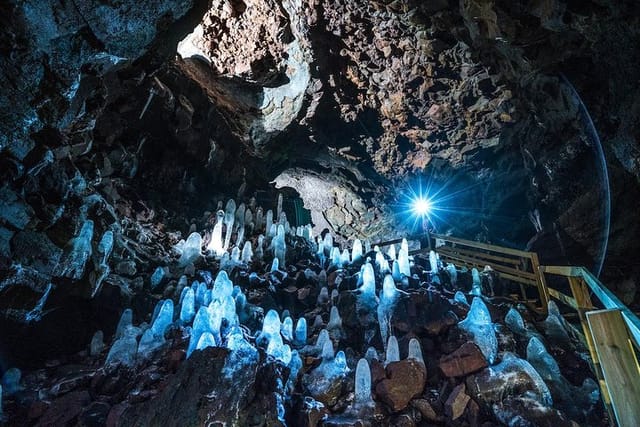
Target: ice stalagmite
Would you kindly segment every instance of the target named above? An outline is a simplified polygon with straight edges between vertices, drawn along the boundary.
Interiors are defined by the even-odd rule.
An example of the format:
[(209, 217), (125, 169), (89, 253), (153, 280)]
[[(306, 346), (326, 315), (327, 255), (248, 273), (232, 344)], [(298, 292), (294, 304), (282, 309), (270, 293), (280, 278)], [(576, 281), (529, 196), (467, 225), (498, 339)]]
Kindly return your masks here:
[(416, 338), (412, 338), (409, 342), (408, 351), (408, 358), (416, 360), (424, 364), (424, 360), (420, 343)]
[(400, 282), (402, 279), (402, 275), (400, 269), (399, 263), (397, 260), (393, 261), (392, 270), (392, 276), (394, 280)]
[(251, 243), (250, 241), (246, 241), (243, 248), (242, 253), (241, 259), (243, 263), (248, 264), (252, 262), (253, 253)]
[(230, 199), (227, 203), (225, 210), (224, 223), (226, 228), (224, 244), (223, 247), (225, 251), (229, 248), (234, 223), (235, 219), (235, 215), (236, 205), (234, 200)]
[(190, 323), (195, 315), (195, 298), (194, 293), (192, 288), (187, 287), (182, 299), (180, 315), (180, 320), (185, 324)]
[(463, 321), (459, 322), (458, 326), (472, 336), (474, 341), (490, 364), (494, 363), (497, 356), (498, 344), (496, 334), (491, 319), (489, 311), (485, 304), (480, 297), (474, 297), (471, 307), (467, 316)]
[(331, 262), (331, 266), (339, 268), (342, 267), (342, 258), (341, 253), (338, 247), (332, 247), (330, 256)]
[(334, 305), (331, 309), (330, 313), (330, 317), (327, 327), (328, 330), (339, 329), (343, 328), (342, 327), (342, 320), (339, 313), (338, 308)]
[[(398, 254), (398, 264), (400, 275), (406, 277), (411, 277), (409, 256), (408, 250), (403, 246)], [(403, 242), (406, 242), (406, 239), (403, 239)]]
[(281, 333), (283, 337), (289, 341), (293, 341), (293, 321), (291, 317), (287, 316), (283, 321), (281, 327)]
[(266, 214), (265, 232), (266, 236), (271, 238), (275, 236), (275, 233), (272, 233), (274, 223), (273, 220), (273, 212), (272, 210), (268, 210)]
[(181, 256), (178, 262), (180, 266), (184, 267), (185, 266), (196, 261), (201, 254), (202, 240), (201, 235), (197, 232), (192, 232), (188, 237), (186, 241), (182, 247), (182, 251)]
[(262, 230), (264, 223), (265, 218), (264, 217), (263, 207), (258, 207), (256, 211), (255, 219), (254, 223), (254, 227), (256, 231), (258, 230)]
[(529, 342), (526, 349), (527, 360), (536, 370), (545, 381), (558, 381), (561, 376), (561, 372), (557, 363), (553, 357), (546, 349), (543, 343), (537, 337), (532, 337)]
[(94, 333), (90, 345), (90, 355), (94, 357), (99, 355), (103, 350), (105, 346), (103, 339), (103, 333), (100, 329)]
[(272, 242), (274, 254), (275, 257), (278, 258), (280, 267), (284, 267), (285, 265), (286, 246), (285, 239), (285, 231), (284, 226), (278, 225), (276, 236)]
[(245, 217), (246, 205), (243, 203), (241, 203), (236, 210), (234, 219), (234, 223), (235, 229), (239, 230), (240, 228), (244, 227), (245, 223)]
[(153, 323), (151, 328), (156, 336), (163, 337), (166, 331), (173, 321), (174, 307), (173, 301), (170, 299), (168, 299), (163, 302), (157, 317)]
[(388, 262), (382, 253), (378, 251), (375, 256), (375, 261), (379, 268), (381, 274), (384, 274), (391, 271), (390, 267)]
[(291, 349), (288, 345), (284, 344), (281, 335), (278, 333), (270, 336), (268, 345), (267, 346), (266, 353), (270, 355), (279, 360), (287, 366), (291, 360), (292, 354)]
[(266, 336), (280, 335), (281, 326), (280, 319), (279, 315), (277, 311), (272, 309), (268, 311), (264, 318), (263, 323), (262, 334)]
[(355, 374), (355, 395), (354, 402), (356, 406), (364, 407), (373, 405), (373, 401), (371, 397), (371, 374), (369, 365), (366, 359), (363, 358), (358, 361)]
[(307, 339), (307, 323), (305, 318), (301, 316), (298, 320), (296, 324), (294, 341), (297, 345), (302, 346), (306, 345)]
[(371, 297), (375, 297), (375, 275), (373, 267), (369, 262), (364, 264), (362, 271), (362, 286), (359, 288), (363, 296)]
[(389, 338), (386, 349), (385, 366), (392, 362), (396, 362), (400, 360), (399, 345), (396, 337), (392, 335)]
[(454, 295), (454, 301), (455, 301), (465, 306), (467, 306), (469, 305), (466, 297), (464, 293), (460, 291), (456, 291), (456, 292)]
[(233, 284), (229, 278), (227, 272), (223, 270), (221, 270), (216, 277), (212, 290), (212, 300), (216, 300), (221, 301), (227, 296), (231, 296), (233, 292)]
[(132, 326), (132, 309), (125, 309), (122, 314), (120, 318), (116, 328), (115, 339), (121, 338), (124, 334), (127, 328)]
[(353, 244), (351, 256), (351, 262), (357, 262), (361, 260), (363, 256), (363, 248), (360, 239), (355, 239)]
[(505, 317), (505, 323), (508, 328), (513, 332), (517, 333), (522, 334), (526, 333), (526, 327), (523, 319), (521, 315), (515, 308), (511, 307)]
[(208, 347), (214, 347), (216, 346), (216, 342), (214, 337), (211, 333), (207, 331), (202, 334), (199, 339), (196, 346), (196, 350), (201, 350)]
[(436, 252), (430, 250), (429, 255), (429, 259), (431, 271), (432, 275), (438, 272), (438, 260)]
[(124, 331), (124, 335), (113, 343), (105, 361), (106, 366), (122, 364), (128, 366), (133, 366), (137, 350), (136, 331), (132, 328), (128, 328)]
[(383, 288), (381, 292), (377, 309), (378, 320), (381, 334), (382, 342), (386, 344), (389, 336), (391, 335), (391, 319), (399, 294), (394, 281), (391, 275), (387, 274), (383, 280)]
[(481, 296), (482, 294), (481, 280), (480, 277), (479, 272), (476, 268), (472, 268), (472, 288), (470, 292), (471, 295), (477, 296)]
[(60, 275), (71, 279), (78, 280), (83, 276), (86, 264), (92, 253), (92, 241), (94, 229), (94, 223), (90, 220), (86, 220), (83, 224), (79, 234), (74, 238), (69, 241), (65, 255), (64, 262), (60, 264), (61, 268)]
[(278, 220), (279, 221), (283, 212), (283, 194), (281, 193), (278, 194), (277, 203), (277, 215), (276, 217)]
[(277, 272), (279, 269), (279, 259), (276, 257), (274, 257), (270, 268), (270, 272)]
[(446, 269), (449, 275), (451, 284), (456, 287), (457, 281), (457, 272), (456, 267), (452, 264), (448, 264)]
[(217, 257), (222, 256), (225, 250), (224, 247), (222, 234), (223, 230), (224, 216), (224, 211), (221, 210), (217, 212), (217, 220), (212, 232), (211, 236), (211, 240), (207, 246), (207, 250), (214, 253)]
[(333, 236), (329, 233), (327, 233), (324, 237), (323, 243), (325, 252), (325, 255), (330, 255), (333, 248), (334, 243), (333, 240)]
[(158, 266), (154, 271), (150, 279), (151, 288), (154, 289), (160, 285), (163, 281), (166, 275), (166, 271), (165, 271), (164, 267)]
[(351, 260), (351, 257), (349, 252), (346, 248), (342, 251), (340, 261), (340, 267), (345, 267), (350, 264)]
[(212, 332), (211, 329), (210, 313), (207, 307), (200, 307), (197, 312), (193, 324), (189, 344), (187, 350), (186, 356), (189, 357), (196, 348), (199, 340), (203, 333), (208, 332)]
[(395, 245), (391, 244), (389, 248), (387, 254), (392, 261), (395, 261), (396, 259), (396, 252)]

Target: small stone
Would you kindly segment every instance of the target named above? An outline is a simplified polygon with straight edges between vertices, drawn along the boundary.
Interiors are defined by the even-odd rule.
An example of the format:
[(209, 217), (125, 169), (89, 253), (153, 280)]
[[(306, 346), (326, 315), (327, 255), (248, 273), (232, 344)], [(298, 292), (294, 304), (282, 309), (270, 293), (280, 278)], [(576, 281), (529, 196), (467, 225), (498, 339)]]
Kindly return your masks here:
[(393, 412), (397, 412), (403, 410), (413, 398), (421, 394), (424, 388), (426, 381), (426, 370), (424, 364), (412, 359), (407, 359), (396, 362), (392, 362), (387, 365), (386, 370), (386, 378), (378, 383), (376, 387), (376, 395), (383, 401), (390, 406)]
[(473, 342), (467, 342), (452, 353), (441, 358), (438, 365), (446, 377), (457, 377), (464, 376), (484, 368), (488, 366), (486, 359), (478, 347)]
[(416, 399), (412, 401), (412, 406), (416, 408), (421, 414), (424, 419), (431, 422), (438, 422), (442, 421), (442, 417), (437, 415), (437, 414), (431, 405), (427, 400), (423, 399)]
[(122, 261), (118, 263), (117, 263), (115, 271), (118, 275), (119, 274), (130, 277), (135, 276), (135, 275), (137, 271), (135, 262), (131, 260), (126, 260), (128, 261)]
[(455, 387), (445, 403), (445, 412), (447, 416), (453, 420), (458, 419), (464, 412), (470, 399), (470, 397), (465, 393), (466, 387), (464, 383)]
[(42, 417), (43, 423), (45, 425), (75, 425), (74, 421), (81, 412), (83, 408), (87, 406), (92, 399), (87, 391), (75, 391), (66, 394), (59, 398), (53, 401)]

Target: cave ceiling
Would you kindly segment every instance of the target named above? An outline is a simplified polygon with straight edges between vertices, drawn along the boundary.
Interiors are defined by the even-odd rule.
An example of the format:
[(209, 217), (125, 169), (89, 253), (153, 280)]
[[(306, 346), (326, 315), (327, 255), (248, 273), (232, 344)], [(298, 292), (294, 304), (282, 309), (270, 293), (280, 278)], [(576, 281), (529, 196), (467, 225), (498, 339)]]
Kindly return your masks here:
[[(634, 2), (537, 0), (526, 2), (473, 0), (447, 1), (210, 0), (157, 0), (147, 3), (124, 1), (10, 1), (2, 6), (0, 78), (2, 82), (0, 152), (3, 206), (0, 233), (3, 264), (8, 264), (20, 241), (43, 238), (58, 249), (77, 233), (86, 215), (93, 216), (97, 229), (142, 220), (163, 222), (168, 229), (185, 232), (203, 210), (214, 211), (222, 197), (274, 197), (274, 187), (295, 189), (320, 223), (343, 237), (384, 237), (407, 231), (394, 217), (399, 194), (415, 180), (426, 179), (460, 197), (451, 202), (451, 215), (439, 225), (441, 231), (511, 246), (548, 250), (554, 257), (595, 266), (605, 255), (602, 242), (608, 238), (607, 271), (620, 284), (638, 276), (638, 264), (628, 261), (625, 254), (638, 250), (639, 224), (636, 217), (640, 176), (638, 71), (640, 67), (638, 7)], [(600, 157), (590, 124), (591, 118), (599, 134), (604, 157)]]

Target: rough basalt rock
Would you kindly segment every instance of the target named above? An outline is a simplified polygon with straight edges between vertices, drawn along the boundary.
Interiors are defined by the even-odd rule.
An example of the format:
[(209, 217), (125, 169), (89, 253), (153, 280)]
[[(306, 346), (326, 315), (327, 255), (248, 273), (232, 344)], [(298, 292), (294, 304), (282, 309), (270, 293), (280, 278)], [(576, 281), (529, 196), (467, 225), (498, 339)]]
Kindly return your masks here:
[(424, 364), (412, 359), (408, 359), (395, 362), (391, 362), (385, 367), (386, 377), (376, 384), (375, 389), (376, 395), (384, 402), (395, 412), (403, 410), (413, 398), (421, 394), (424, 388), (426, 381), (426, 370)]
[(486, 359), (478, 347), (473, 342), (467, 342), (452, 353), (442, 357), (439, 362), (439, 367), (447, 377), (457, 377), (464, 376), (484, 368), (488, 366)]

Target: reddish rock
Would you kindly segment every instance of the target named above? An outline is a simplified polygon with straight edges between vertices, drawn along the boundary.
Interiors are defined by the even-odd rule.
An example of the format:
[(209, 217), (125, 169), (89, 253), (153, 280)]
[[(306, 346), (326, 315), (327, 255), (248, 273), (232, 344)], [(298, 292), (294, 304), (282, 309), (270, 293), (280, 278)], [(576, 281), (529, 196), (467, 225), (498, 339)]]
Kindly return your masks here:
[(416, 408), (421, 414), (424, 419), (430, 422), (443, 422), (443, 417), (437, 414), (431, 404), (427, 400), (423, 399), (416, 399), (412, 401), (412, 406)]
[(48, 403), (40, 400), (33, 402), (29, 408), (28, 415), (29, 420), (34, 420), (41, 417), (44, 412), (48, 409), (49, 405)]
[(464, 412), (470, 399), (470, 398), (466, 393), (466, 387), (464, 383), (455, 387), (445, 403), (445, 412), (447, 416), (453, 420), (458, 419)]
[(120, 421), (122, 416), (125, 411), (129, 406), (129, 405), (125, 403), (121, 403), (112, 407), (108, 414), (106, 422), (106, 427), (115, 427), (120, 425)]
[(41, 426), (66, 425), (74, 425), (73, 421), (90, 402), (91, 398), (87, 391), (77, 391), (75, 392), (71, 392), (53, 401), (49, 407), (45, 412), (37, 425)]
[(405, 408), (413, 398), (421, 394), (424, 388), (426, 381), (426, 370), (424, 364), (412, 359), (408, 359), (390, 363), (386, 368), (386, 378), (378, 383), (375, 390), (378, 397), (389, 406), (395, 412), (399, 411)]
[(451, 354), (443, 356), (439, 362), (439, 366), (446, 377), (457, 377), (464, 376), (482, 369), (488, 366), (486, 359), (478, 347), (473, 342), (467, 342)]

